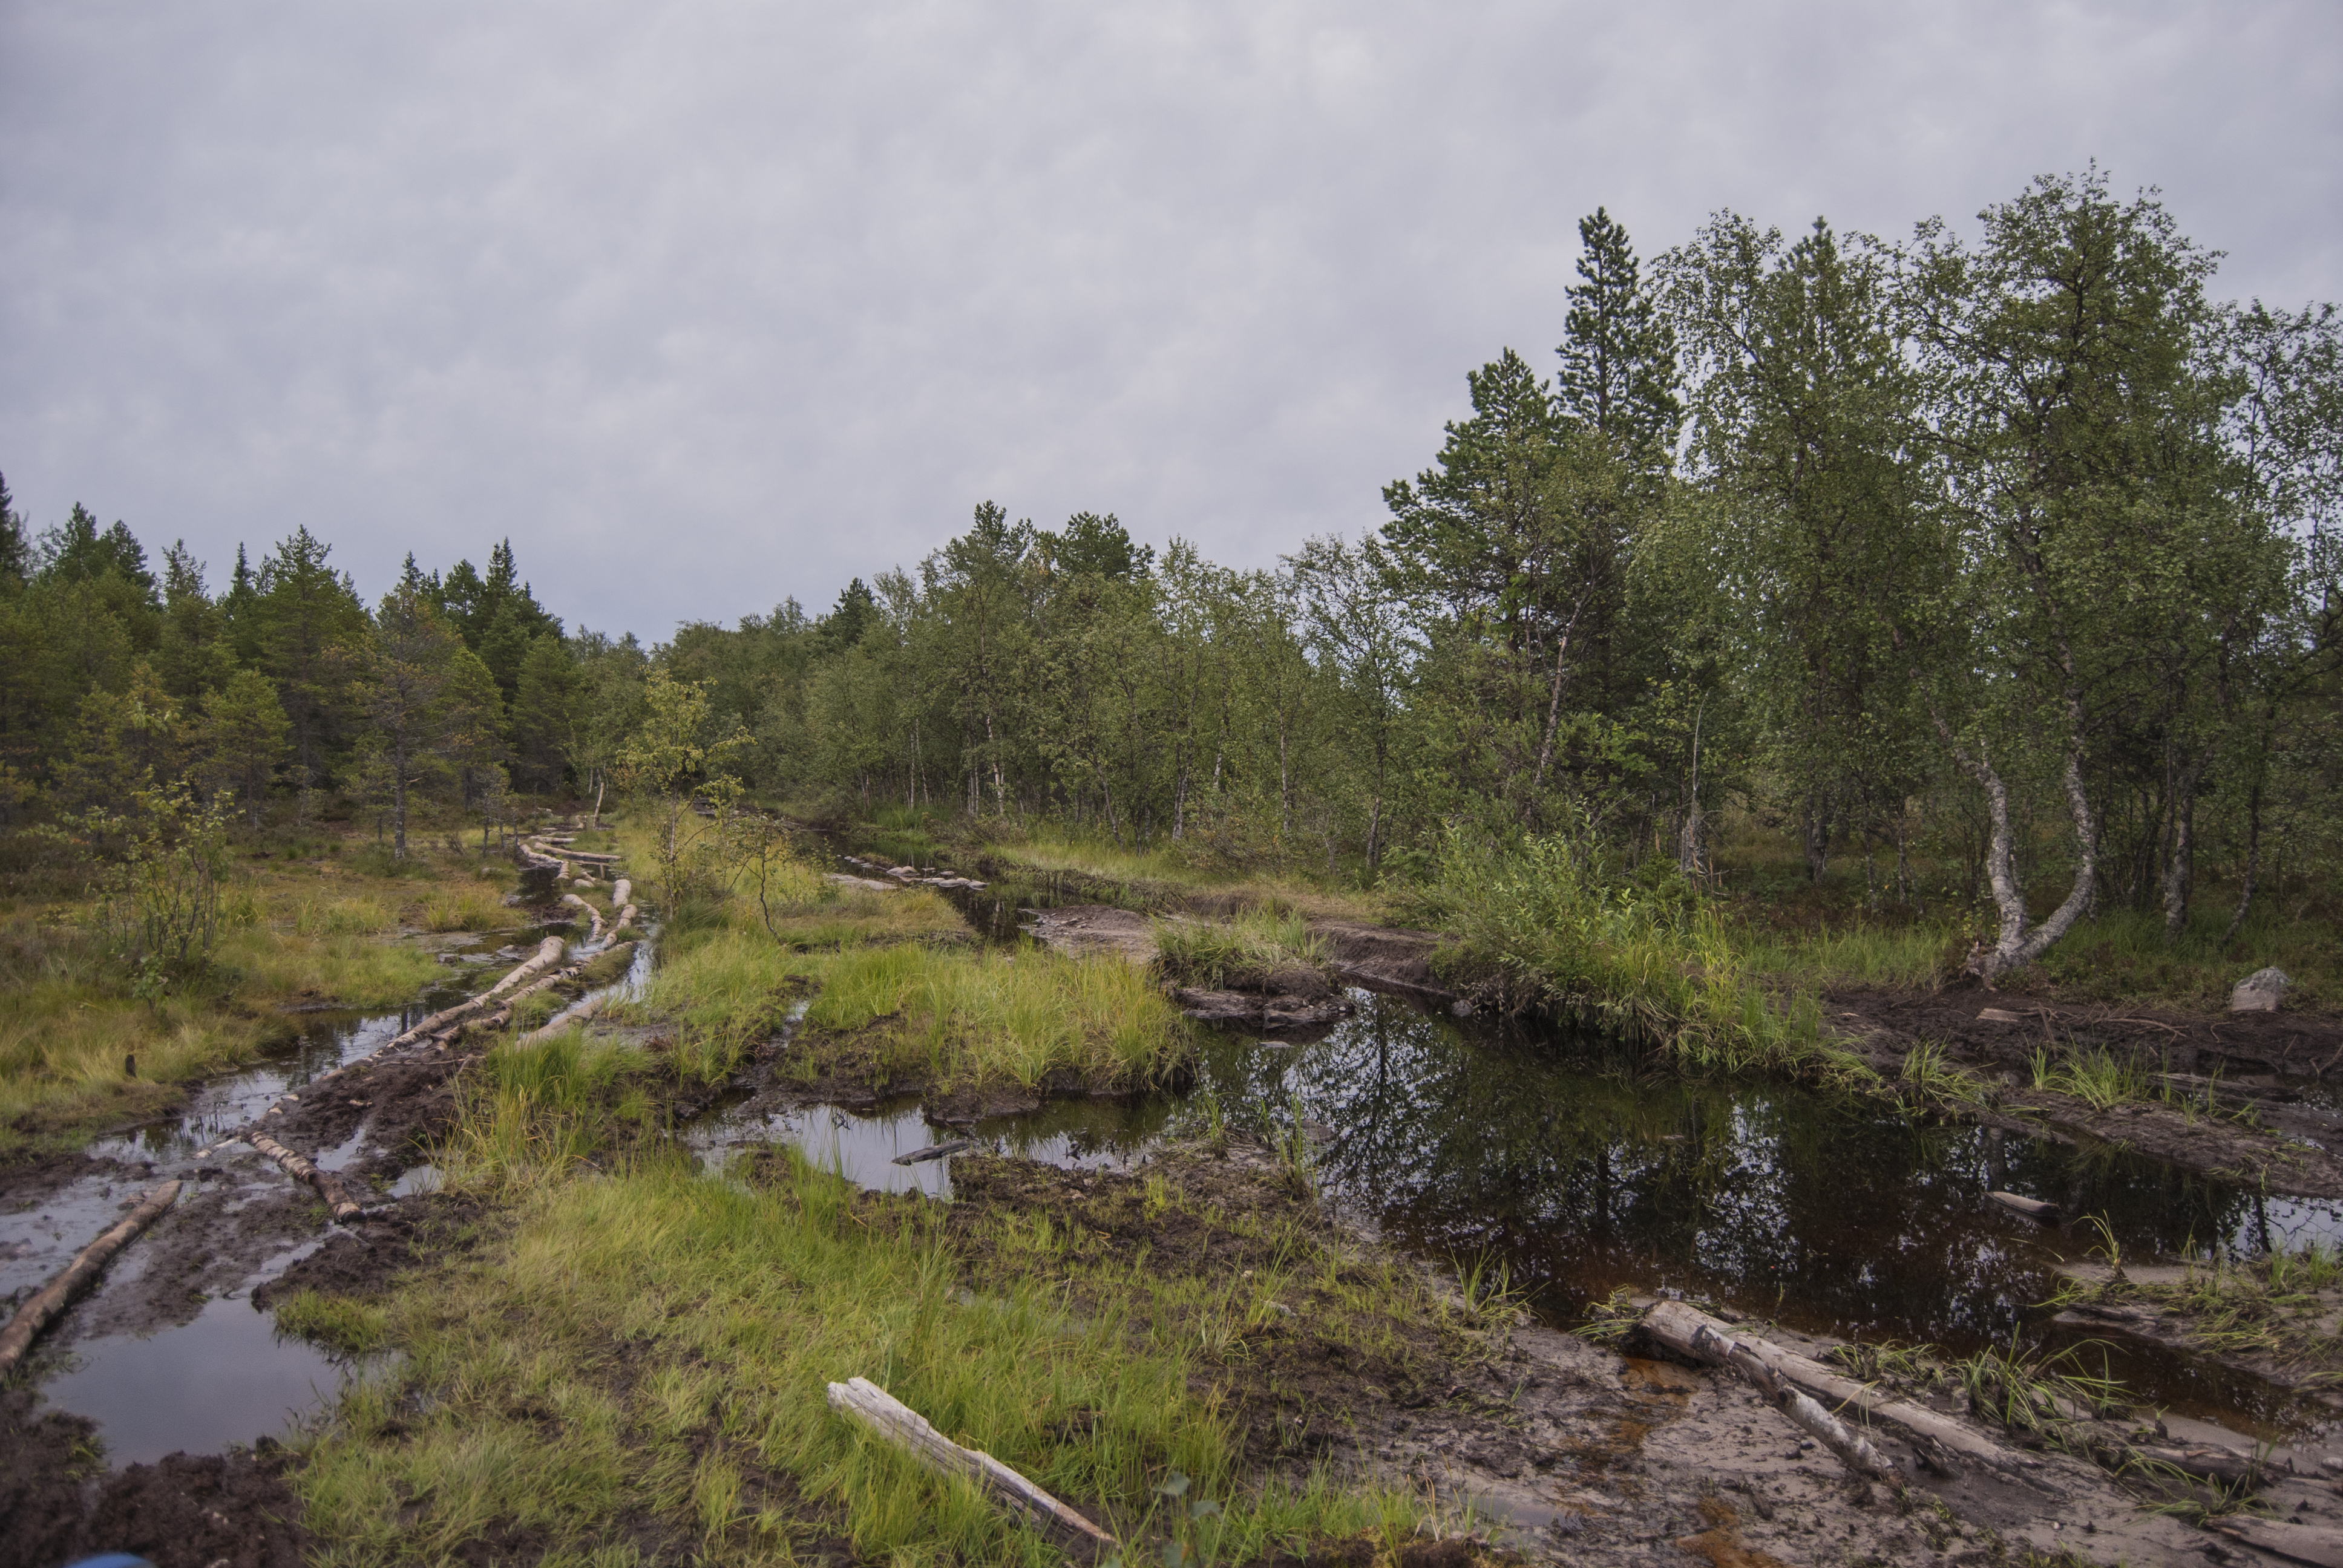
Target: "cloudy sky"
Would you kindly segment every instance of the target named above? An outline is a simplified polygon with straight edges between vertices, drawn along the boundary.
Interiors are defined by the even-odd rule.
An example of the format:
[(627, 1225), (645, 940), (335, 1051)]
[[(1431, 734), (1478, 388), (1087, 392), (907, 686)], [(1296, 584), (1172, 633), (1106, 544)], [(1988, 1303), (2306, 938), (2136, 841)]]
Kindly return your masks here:
[(2188, 234), (2228, 253), (2222, 290), (2289, 303), (2343, 295), (2343, 7), (2309, 4), (1392, 4), (1375, 0), (1143, 4), (352, 3), (0, 0), (0, 469), (36, 528), (82, 500), (158, 546), (183, 535), (221, 578), (240, 538), (256, 549), (306, 523), (373, 596), (407, 550), (441, 566), (508, 534), (542, 598), (573, 623), (662, 637), (679, 621), (830, 602), (847, 577), (916, 561), (989, 498), (1046, 526), (1079, 509), (1113, 510), (1143, 539), (1186, 535), (1224, 562), (1264, 566), (1310, 534), (1373, 525), (1382, 482), (1423, 466), (1462, 401), (1463, 372), (1511, 344), (1550, 365), (1582, 214), (1606, 203), (1647, 256), (1684, 238), (1714, 209), (1899, 235), (1929, 213), (1962, 219), (2038, 174), (2101, 160), (2122, 188), (2157, 184)]

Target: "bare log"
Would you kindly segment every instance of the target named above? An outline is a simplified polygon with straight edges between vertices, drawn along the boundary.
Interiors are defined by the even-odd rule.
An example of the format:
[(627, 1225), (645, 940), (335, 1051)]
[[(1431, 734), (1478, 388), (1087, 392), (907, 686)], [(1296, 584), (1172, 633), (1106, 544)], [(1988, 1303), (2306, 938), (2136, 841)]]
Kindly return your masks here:
[(860, 1422), (878, 1436), (902, 1448), (931, 1470), (971, 1482), (999, 1506), (1043, 1535), (1102, 1554), (1116, 1550), (1115, 1539), (1076, 1511), (1048, 1494), (1012, 1469), (982, 1452), (962, 1447), (943, 1437), (922, 1417), (867, 1380), (857, 1376), (845, 1383), (827, 1384), (829, 1406)]
[[(2016, 1468), (2016, 1457), (2004, 1447), (1951, 1417), (1904, 1402), (1880, 1396), (1864, 1385), (1755, 1335), (1741, 1335), (1738, 1342), (1785, 1381), (1815, 1396), (1861, 1411), (1867, 1420), (1898, 1428), (1912, 1441), (1926, 1463), (1942, 1473), (1952, 1474), (1952, 1455), (1958, 1455), (1997, 1468)], [(1646, 1312), (1642, 1325), (1663, 1347), (1697, 1361), (1710, 1359), (1694, 1346), (1695, 1335), (1704, 1325), (1724, 1337), (1733, 1337), (1727, 1326), (1683, 1302), (1662, 1302)]]
[(389, 1042), (384, 1050), (395, 1050), (435, 1033), (447, 1025), (484, 1008), (507, 990), (537, 976), (560, 959), (565, 945), (559, 937), (545, 937), (536, 955), (506, 975), (493, 988), (430, 1016)]
[(313, 1162), (262, 1132), (247, 1132), (244, 1137), (253, 1149), (279, 1165), (290, 1176), (311, 1186), (326, 1201), (336, 1222), (346, 1223), (361, 1213), (363, 1206), (338, 1175), (318, 1169)]
[(553, 1037), (575, 1023), (591, 1017), (610, 1000), (611, 992), (606, 990), (587, 997), (554, 1015), (543, 1025), (520, 1036), (516, 1043), (519, 1045), (533, 1045)]
[(928, 1146), (893, 1157), (891, 1162), (898, 1165), (907, 1165), (940, 1159), (976, 1147), (975, 1141), (963, 1137)]
[(0, 1334), (0, 1379), (7, 1376), (40, 1332), (98, 1277), (111, 1259), (173, 1205), (182, 1188), (179, 1180), (166, 1181), (146, 1196), (132, 1211), (78, 1252), (64, 1271), (60, 1271), (19, 1309)]
[(1785, 1381), (1747, 1346), (1704, 1323), (1694, 1332), (1694, 1352), (1711, 1362), (1733, 1366), (1760, 1390), (1788, 1420), (1823, 1442), (1851, 1472), (1874, 1479), (1901, 1479), (1897, 1472), (1864, 1437), (1853, 1432), (1815, 1402)]
[(623, 907), (628, 904), (631, 894), (631, 880), (627, 878), (618, 878), (614, 885), (611, 896), (611, 902), (614, 907)]
[(588, 900), (573, 892), (564, 894), (561, 901), (585, 910), (592, 922), (588, 940), (598, 940), (602, 935), (604, 923), (601, 914)]

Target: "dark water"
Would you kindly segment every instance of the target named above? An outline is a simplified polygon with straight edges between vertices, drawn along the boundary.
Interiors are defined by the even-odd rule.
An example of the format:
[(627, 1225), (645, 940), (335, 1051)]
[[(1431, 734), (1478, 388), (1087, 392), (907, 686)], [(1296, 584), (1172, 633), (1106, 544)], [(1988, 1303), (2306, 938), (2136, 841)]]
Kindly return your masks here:
[[(352, 1371), (305, 1342), (277, 1334), (272, 1316), (253, 1307), (249, 1292), (322, 1242), (322, 1236), (278, 1251), (224, 1294), (203, 1303), (189, 1321), (146, 1332), (71, 1337), (76, 1320), (114, 1292), (137, 1290), (148, 1254), (131, 1247), (42, 1349), (63, 1348), (62, 1365), (41, 1387), (48, 1406), (92, 1418), (113, 1463), (148, 1462), (178, 1449), (203, 1453), (283, 1431), (291, 1420), (331, 1399)], [(549, 930), (535, 927), (478, 937), (437, 939), (449, 975), (400, 1010), (373, 1014), (337, 1009), (299, 1014), (286, 1040), (246, 1068), (197, 1085), (177, 1112), (89, 1144), (89, 1156), (154, 1163), (153, 1178), (133, 1177), (100, 1165), (0, 1217), (0, 1303), (31, 1293), (116, 1219), (126, 1200), (160, 1180), (215, 1169), (222, 1174), (181, 1197), (183, 1208), (198, 1192), (234, 1205), (285, 1191), (284, 1176), (244, 1145), (213, 1148), (223, 1133), (245, 1125), (288, 1091), (377, 1051), (411, 1024), (477, 988), (478, 977), (464, 971), (508, 966), (531, 952)], [(355, 1155), (360, 1138), (338, 1149), (311, 1151), (320, 1167), (337, 1170)], [(437, 1173), (423, 1166), (398, 1183), (402, 1192), (433, 1185)]]
[[(2087, 1260), (2102, 1245), (2101, 1220), (2132, 1262), (2343, 1243), (2343, 1206), (2273, 1198), (2131, 1155), (1959, 1125), (1927, 1125), (1875, 1102), (1767, 1082), (1696, 1082), (1642, 1070), (1637, 1058), (1584, 1037), (1456, 1018), (1360, 991), (1358, 1013), (1308, 1044), (1214, 1034), (1185, 1096), (1087, 1110), (1046, 1132), (1021, 1122), (982, 1131), (1055, 1159), (1128, 1160), (1170, 1131), (1193, 1132), (1215, 1117), (1261, 1137), (1303, 1128), (1316, 1177), (1327, 1198), (1403, 1248), (1443, 1262), (1501, 1262), (1543, 1318), (1571, 1327), (1615, 1288), (1714, 1301), (1814, 1333), (1935, 1345), (1960, 1355), (2023, 1336), (2058, 1347), (2081, 1339), (2046, 1323), (2059, 1261)], [(2276, 1430), (2326, 1415), (2279, 1390), (2153, 1347), (2091, 1341), (2084, 1359), (2164, 1406)], [(1056, 901), (1050, 887), (1001, 885), (953, 895), (980, 931), (1008, 940), (1018, 910)], [(1987, 1201), (1995, 1189), (2056, 1201), (2076, 1223), (2048, 1228)]]

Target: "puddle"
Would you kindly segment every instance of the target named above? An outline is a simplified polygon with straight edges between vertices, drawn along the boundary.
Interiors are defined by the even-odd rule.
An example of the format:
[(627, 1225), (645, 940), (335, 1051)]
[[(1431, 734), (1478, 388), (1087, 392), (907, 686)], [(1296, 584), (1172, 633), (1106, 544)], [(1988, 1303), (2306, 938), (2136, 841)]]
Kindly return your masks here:
[[(452, 965), (449, 979), (394, 1013), (328, 1010), (297, 1015), (294, 1037), (245, 1069), (195, 1087), (178, 1112), (85, 1146), (94, 1162), (90, 1174), (69, 1178), (15, 1212), (0, 1213), (0, 1302), (23, 1298), (52, 1277), (140, 1195), (168, 1176), (193, 1177), (180, 1201), (224, 1201), (230, 1211), (247, 1201), (282, 1194), (287, 1183), (274, 1168), (239, 1144), (196, 1162), (193, 1155), (324, 1073), (375, 1054), (410, 1025), (476, 989), (476, 961), (518, 963), (551, 930), (536, 928), (427, 939)], [(49, 1405), (96, 1420), (114, 1464), (151, 1461), (172, 1452), (211, 1452), (283, 1430), (295, 1413), (315, 1408), (338, 1390), (346, 1370), (306, 1342), (277, 1336), (271, 1315), (253, 1309), (248, 1292), (318, 1243), (285, 1251), (202, 1308), (191, 1321), (147, 1334), (72, 1339), (73, 1317), (43, 1342), (62, 1344), (66, 1365), (41, 1386)], [(146, 1253), (134, 1245), (74, 1311), (75, 1319), (141, 1276)], [(340, 1146), (314, 1155), (324, 1170), (344, 1170), (364, 1142), (364, 1125)], [(396, 1191), (436, 1189), (438, 1172), (426, 1165), (405, 1173)], [(108, 1160), (153, 1169), (151, 1176), (94, 1163)], [(640, 951), (625, 986), (648, 973), (647, 955)]]
[[(2129, 1259), (2243, 1256), (2316, 1243), (2343, 1248), (2343, 1204), (2268, 1196), (2118, 1152), (1964, 1126), (1924, 1127), (1884, 1106), (1821, 1097), (1791, 1084), (1702, 1084), (1640, 1071), (1636, 1059), (1549, 1029), (1518, 1029), (1429, 1012), (1392, 997), (1353, 991), (1358, 1012), (1306, 1044), (1215, 1034), (1185, 1097), (1052, 1106), (1011, 1126), (986, 1125), (991, 1145), (1061, 1163), (1134, 1160), (1166, 1131), (1197, 1132), (1216, 1114), (1257, 1136), (1306, 1123), (1321, 1191), (1351, 1219), (1403, 1248), (1443, 1264), (1479, 1258), (1503, 1264), (1542, 1319), (1569, 1328), (1617, 1286), (1711, 1299), (1810, 1333), (1937, 1345), (1957, 1356), (2007, 1342), (2014, 1331), (2079, 1343), (2036, 1308), (2057, 1288), (2056, 1264), (2091, 1256), (2097, 1229), (2038, 1226), (1987, 1202), (1997, 1189), (2056, 1201), (2067, 1214), (2103, 1217)], [(2088, 1360), (2170, 1409), (2278, 1432), (2332, 1418), (2326, 1406), (2166, 1349), (2098, 1339), (2086, 1346)], [(942, 891), (987, 940), (1022, 943), (1021, 915), (1086, 896), (1052, 877)], [(1044, 1124), (1071, 1116), (1079, 1131)]]
[(283, 1436), (300, 1417), (334, 1398), (348, 1379), (367, 1370), (340, 1362), (303, 1341), (277, 1333), (271, 1314), (254, 1308), (248, 1292), (322, 1244), (316, 1240), (280, 1252), (231, 1294), (213, 1299), (188, 1322), (147, 1335), (108, 1335), (74, 1344), (67, 1368), (47, 1381), (41, 1391), (48, 1404), (93, 1420), (111, 1465), (152, 1462), (174, 1452), (211, 1452), (266, 1436)]
[(694, 1123), (684, 1135), (706, 1170), (718, 1170), (738, 1149), (792, 1144), (817, 1168), (836, 1171), (865, 1190), (950, 1197), (951, 1154), (907, 1165), (894, 1163), (898, 1156), (960, 1139), (971, 1141), (970, 1151), (1009, 1154), (1070, 1168), (1121, 1168), (1136, 1161), (1169, 1123), (1170, 1108), (1159, 1103), (1152, 1117), (1108, 1101), (1060, 1101), (1030, 1115), (990, 1119), (968, 1129), (930, 1123), (915, 1099), (878, 1109), (855, 1111), (825, 1103), (783, 1109), (757, 1109), (752, 1101), (709, 1113)]

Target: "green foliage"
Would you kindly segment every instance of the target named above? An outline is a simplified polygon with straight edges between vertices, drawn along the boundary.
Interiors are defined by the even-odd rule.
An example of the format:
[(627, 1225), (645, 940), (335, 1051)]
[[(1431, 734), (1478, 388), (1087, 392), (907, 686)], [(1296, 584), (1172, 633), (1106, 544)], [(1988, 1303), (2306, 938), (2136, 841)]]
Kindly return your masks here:
[(1311, 932), (1306, 920), (1297, 912), (1267, 905), (1245, 910), (1225, 920), (1202, 920), (1185, 918), (1157, 918), (1150, 929), (1155, 946), (1154, 969), (1168, 983), (1205, 988), (1262, 989), (1277, 983), (1279, 976), (1297, 970), (1322, 982), (1332, 977), (1327, 943)]
[(1534, 1003), (1568, 1012), (1624, 1036), (1660, 1045), (1677, 1061), (1697, 1070), (1772, 1068), (1850, 1080), (1869, 1075), (1854, 1059), (1830, 1043), (1813, 997), (1797, 993), (1778, 1001), (1749, 974), (1724, 919), (1684, 883), (1665, 875), (1643, 884), (1612, 873), (1592, 835), (1533, 837), (1510, 844), (1490, 842), (1460, 829), (1452, 829), (1438, 879), (1420, 894), (1423, 909), (1460, 940), (1452, 971), (1513, 1005)]
[(151, 1003), (206, 971), (220, 931), (228, 862), (225, 817), (218, 803), (201, 803), (183, 786), (148, 785), (133, 790), (133, 813), (127, 817), (87, 816), (77, 824), (95, 842), (118, 841), (120, 858), (101, 871), (94, 918), (111, 957), (130, 975), (134, 993)]

